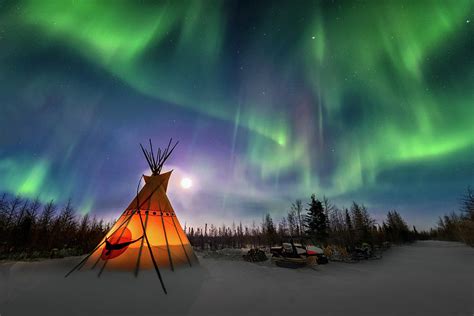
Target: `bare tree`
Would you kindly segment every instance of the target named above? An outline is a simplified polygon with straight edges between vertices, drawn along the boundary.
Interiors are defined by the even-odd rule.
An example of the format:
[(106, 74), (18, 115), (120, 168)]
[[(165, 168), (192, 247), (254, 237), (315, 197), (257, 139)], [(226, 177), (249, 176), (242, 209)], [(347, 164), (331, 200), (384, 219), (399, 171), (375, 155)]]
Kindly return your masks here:
[(301, 200), (296, 200), (293, 204), (292, 202), (291, 210), (293, 210), (295, 212), (296, 216), (296, 224), (297, 222), (296, 232), (299, 237), (302, 236), (303, 229), (304, 225), (304, 222), (302, 216), (303, 209), (302, 202)]

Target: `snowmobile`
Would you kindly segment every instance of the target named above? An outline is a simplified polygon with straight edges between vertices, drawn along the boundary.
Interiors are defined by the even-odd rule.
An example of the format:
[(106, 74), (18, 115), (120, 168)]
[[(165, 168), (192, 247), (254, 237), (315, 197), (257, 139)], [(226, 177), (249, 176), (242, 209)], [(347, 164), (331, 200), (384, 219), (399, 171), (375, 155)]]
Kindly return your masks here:
[(316, 256), (318, 265), (319, 264), (326, 264), (329, 262), (328, 258), (325, 254), (323, 249), (322, 248), (310, 245), (308, 246), (306, 246), (306, 251), (308, 256)]
[(303, 267), (309, 264), (313, 263), (324, 264), (328, 262), (327, 258), (321, 248), (313, 246), (308, 246), (306, 247), (301, 244), (295, 243), (291, 239), (289, 243), (283, 243), (282, 246), (276, 247), (271, 248), (272, 257), (272, 261), (274, 261), (277, 266), (289, 268), (296, 268)]

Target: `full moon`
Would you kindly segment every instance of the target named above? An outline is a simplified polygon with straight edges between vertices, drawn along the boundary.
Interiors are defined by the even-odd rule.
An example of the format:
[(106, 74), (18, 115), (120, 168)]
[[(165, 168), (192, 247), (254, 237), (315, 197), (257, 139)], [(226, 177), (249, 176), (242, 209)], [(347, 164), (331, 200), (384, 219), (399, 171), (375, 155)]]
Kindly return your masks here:
[(192, 181), (191, 179), (186, 177), (182, 179), (180, 184), (183, 189), (189, 189), (192, 185)]

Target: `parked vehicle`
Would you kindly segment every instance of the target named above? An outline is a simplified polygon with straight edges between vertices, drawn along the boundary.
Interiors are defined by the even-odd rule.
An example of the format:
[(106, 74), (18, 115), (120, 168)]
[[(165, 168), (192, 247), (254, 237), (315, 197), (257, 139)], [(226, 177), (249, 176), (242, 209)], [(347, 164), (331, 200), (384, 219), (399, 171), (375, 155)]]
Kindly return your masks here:
[(322, 248), (310, 245), (305, 247), (308, 255), (315, 255), (317, 258), (317, 263), (320, 264), (327, 264), (329, 261)]
[(328, 260), (324, 253), (323, 249), (315, 246), (304, 246), (298, 243), (294, 243), (292, 240), (288, 243), (283, 243), (282, 246), (274, 247), (271, 248), (272, 257), (272, 261), (278, 266), (290, 268), (296, 268), (303, 267), (311, 263), (315, 262), (318, 264), (324, 264), (328, 263)]

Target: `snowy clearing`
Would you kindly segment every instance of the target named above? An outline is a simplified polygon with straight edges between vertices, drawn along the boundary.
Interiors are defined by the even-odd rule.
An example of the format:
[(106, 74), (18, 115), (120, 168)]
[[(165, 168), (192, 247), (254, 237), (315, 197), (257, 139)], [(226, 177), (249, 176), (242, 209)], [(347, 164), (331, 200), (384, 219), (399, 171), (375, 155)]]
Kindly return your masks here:
[(130, 273), (114, 273), (106, 272), (98, 279), (96, 273), (78, 271), (64, 279), (64, 274), (78, 262), (80, 257), (32, 262), (0, 263), (0, 312), (1, 316), (20, 315), (295, 315), (300, 313), (315, 315), (474, 315), (474, 249), (458, 243), (426, 241), (407, 246), (395, 247), (385, 253), (382, 260), (366, 261), (354, 264), (338, 263), (296, 270), (280, 268), (267, 264), (257, 264), (239, 261), (200, 258), (200, 267), (172, 272), (162, 271), (168, 295), (164, 295), (154, 271), (142, 272), (137, 279)]

